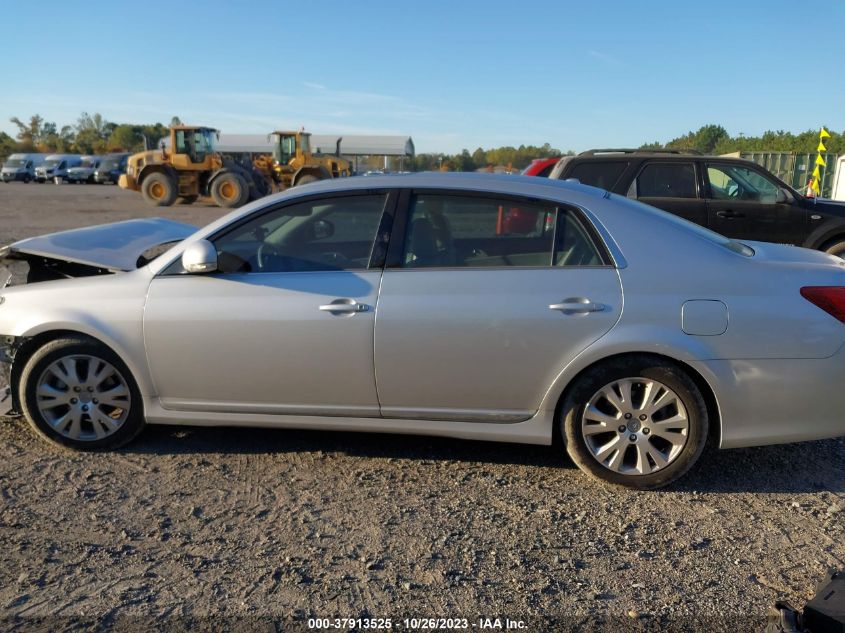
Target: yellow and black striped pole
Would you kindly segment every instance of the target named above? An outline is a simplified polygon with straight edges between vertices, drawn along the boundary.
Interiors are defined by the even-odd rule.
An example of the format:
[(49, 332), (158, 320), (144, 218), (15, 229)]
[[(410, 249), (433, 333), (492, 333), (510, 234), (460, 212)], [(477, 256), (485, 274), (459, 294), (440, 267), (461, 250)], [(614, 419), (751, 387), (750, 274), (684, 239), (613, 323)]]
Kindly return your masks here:
[(808, 187), (807, 194), (818, 198), (821, 194), (821, 186), (823, 181), (823, 177), (820, 171), (820, 167), (825, 168), (827, 163), (821, 154), (826, 153), (826, 147), (823, 140), (831, 136), (823, 126), (820, 131), (819, 140), (817, 151), (818, 153), (815, 161), (815, 165)]

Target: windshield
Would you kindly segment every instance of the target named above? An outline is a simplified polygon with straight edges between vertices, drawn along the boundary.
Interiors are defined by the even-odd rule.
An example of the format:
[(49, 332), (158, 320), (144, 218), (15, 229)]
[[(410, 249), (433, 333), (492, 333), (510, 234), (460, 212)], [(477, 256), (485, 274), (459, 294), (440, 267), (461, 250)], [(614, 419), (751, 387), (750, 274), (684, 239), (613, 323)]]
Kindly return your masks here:
[(100, 164), (100, 168), (104, 170), (109, 170), (118, 168), (121, 159), (113, 158), (108, 159), (104, 159)]
[(5, 163), (4, 167), (14, 168), (21, 167), (25, 166), (25, 159), (10, 159)]
[(85, 159), (81, 162), (80, 167), (85, 168), (93, 168), (96, 164), (96, 160), (94, 159)]
[(63, 159), (49, 159), (44, 162), (43, 166), (46, 168), (51, 168), (59, 164), (62, 160)]

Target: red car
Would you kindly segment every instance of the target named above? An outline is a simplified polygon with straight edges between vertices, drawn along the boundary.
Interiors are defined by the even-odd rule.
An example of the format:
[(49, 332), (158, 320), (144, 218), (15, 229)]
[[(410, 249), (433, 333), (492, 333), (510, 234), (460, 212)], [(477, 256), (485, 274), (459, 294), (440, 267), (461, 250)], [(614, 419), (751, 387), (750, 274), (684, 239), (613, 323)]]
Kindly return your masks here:
[(531, 176), (548, 177), (551, 171), (559, 160), (561, 157), (553, 157), (549, 158), (542, 158), (534, 159), (521, 173), (521, 175)]

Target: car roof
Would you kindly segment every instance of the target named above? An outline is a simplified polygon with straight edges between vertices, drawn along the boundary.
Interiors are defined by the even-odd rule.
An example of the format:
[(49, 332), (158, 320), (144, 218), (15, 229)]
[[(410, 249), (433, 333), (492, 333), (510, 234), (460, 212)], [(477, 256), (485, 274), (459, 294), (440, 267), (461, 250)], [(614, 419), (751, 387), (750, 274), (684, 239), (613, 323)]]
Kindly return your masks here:
[(324, 180), (290, 189), (275, 196), (279, 199), (286, 199), (312, 193), (391, 188), (459, 189), (479, 192), (500, 193), (533, 197), (551, 197), (563, 200), (567, 199), (567, 192), (595, 197), (603, 197), (609, 195), (605, 190), (574, 182), (529, 176), (464, 172), (419, 172), (421, 173), (381, 175)]

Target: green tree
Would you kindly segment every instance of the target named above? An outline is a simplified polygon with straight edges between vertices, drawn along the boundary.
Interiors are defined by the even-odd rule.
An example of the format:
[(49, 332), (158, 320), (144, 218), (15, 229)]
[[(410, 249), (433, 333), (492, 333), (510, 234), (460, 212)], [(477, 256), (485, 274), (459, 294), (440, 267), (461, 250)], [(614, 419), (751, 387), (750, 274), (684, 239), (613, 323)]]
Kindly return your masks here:
[(116, 125), (108, 122), (98, 113), (91, 115), (84, 111), (79, 118), (75, 127), (76, 132), (75, 139), (75, 146), (78, 152), (85, 154), (104, 153), (106, 150), (106, 142)]
[(114, 128), (109, 137), (106, 144), (109, 151), (125, 151), (134, 152), (142, 150), (144, 141), (141, 130), (141, 126), (126, 124), (120, 124)]
[(15, 124), (19, 131), (17, 137), (21, 144), (20, 149), (23, 152), (31, 152), (35, 150), (40, 141), (41, 143), (43, 119), (39, 114), (32, 115), (28, 123), (24, 123), (17, 117), (12, 117), (10, 121)]
[(0, 131), (0, 162), (5, 162), (9, 155), (18, 151), (19, 149), (18, 143), (10, 136), (4, 132)]

